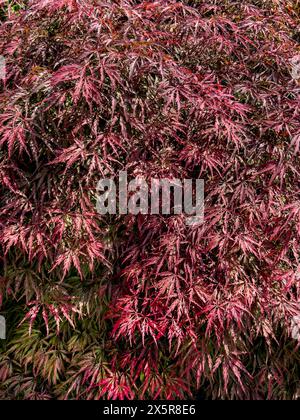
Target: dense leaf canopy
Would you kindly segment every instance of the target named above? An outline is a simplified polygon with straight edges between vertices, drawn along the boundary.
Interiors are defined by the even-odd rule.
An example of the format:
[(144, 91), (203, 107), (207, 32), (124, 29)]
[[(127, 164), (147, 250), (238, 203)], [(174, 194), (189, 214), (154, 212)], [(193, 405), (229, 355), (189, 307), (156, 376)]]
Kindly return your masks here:
[[(6, 75), (0, 83), (0, 313), (7, 318), (7, 340), (0, 342), (0, 397), (11, 399), (136, 399), (209, 398), (216, 399), (290, 399), (299, 396), (299, 354), (292, 323), (299, 316), (300, 244), (300, 121), (299, 92), (300, 70), (295, 63), (300, 53), (300, 9), (298, 0), (183, 0), (159, 0), (151, 2), (128, 0), (37, 0), (21, 2), (0, 1), (0, 54), (6, 59)], [(115, 177), (120, 170), (127, 170), (130, 176), (192, 178), (205, 180), (205, 222), (198, 227), (187, 226), (182, 215), (99, 216), (95, 207), (95, 188), (100, 177)]]

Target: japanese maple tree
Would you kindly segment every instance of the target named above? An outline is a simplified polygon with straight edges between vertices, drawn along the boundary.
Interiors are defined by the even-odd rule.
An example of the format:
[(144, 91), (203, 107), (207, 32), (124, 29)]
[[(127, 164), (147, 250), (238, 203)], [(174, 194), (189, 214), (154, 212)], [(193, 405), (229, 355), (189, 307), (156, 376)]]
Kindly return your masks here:
[[(137, 1), (131, 0), (34, 0), (30, 1), (0, 1), (0, 54), (5, 58), (6, 72), (0, 83), (0, 310), (7, 320), (7, 340), (0, 342), (0, 398), (13, 399), (182, 399), (193, 398), (222, 399), (297, 399), (299, 395), (299, 334), (294, 334), (300, 315), (300, 183), (300, 113), (299, 92), (300, 69), (294, 63), (300, 53), (300, 5), (298, 0), (182, 0)], [(131, 177), (205, 179), (205, 219), (202, 225), (188, 226), (183, 215), (98, 215), (95, 204), (97, 183), (101, 177), (116, 177), (124, 169)]]

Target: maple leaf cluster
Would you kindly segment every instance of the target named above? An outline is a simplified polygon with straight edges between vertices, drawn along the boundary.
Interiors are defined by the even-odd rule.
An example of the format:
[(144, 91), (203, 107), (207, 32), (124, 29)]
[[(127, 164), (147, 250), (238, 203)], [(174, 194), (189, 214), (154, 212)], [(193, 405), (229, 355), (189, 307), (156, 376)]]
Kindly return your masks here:
[[(197, 398), (218, 399), (298, 399), (300, 360), (294, 322), (300, 315), (300, 189), (300, 140), (299, 73), (292, 64), (300, 53), (300, 9), (298, 1), (254, 0), (237, 1), (223, 0), (168, 0), (146, 1), (124, 0), (31, 0), (27, 1), (0, 1), (0, 55), (5, 58), (6, 72), (0, 84), (0, 310), (8, 325), (7, 340), (0, 342), (0, 397), (7, 399), (177, 399)], [(132, 176), (205, 180), (205, 216), (203, 225), (188, 226), (183, 215), (99, 215), (96, 210), (96, 186), (100, 178), (117, 177), (120, 170)]]

